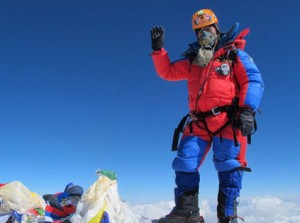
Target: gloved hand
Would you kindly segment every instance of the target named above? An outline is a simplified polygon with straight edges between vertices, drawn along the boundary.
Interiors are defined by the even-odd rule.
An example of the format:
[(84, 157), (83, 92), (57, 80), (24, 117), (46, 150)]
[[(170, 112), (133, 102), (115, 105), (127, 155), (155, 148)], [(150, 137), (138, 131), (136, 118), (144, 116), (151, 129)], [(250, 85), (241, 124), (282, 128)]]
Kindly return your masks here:
[(164, 46), (164, 42), (165, 30), (162, 26), (156, 26), (151, 29), (151, 37), (152, 49), (155, 51), (159, 50)]
[(242, 110), (241, 114), (240, 115), (240, 125), (241, 133), (243, 136), (247, 136), (247, 135), (251, 134), (254, 128), (254, 123), (255, 123), (254, 119), (254, 115), (253, 111), (249, 108), (250, 109), (246, 109)]

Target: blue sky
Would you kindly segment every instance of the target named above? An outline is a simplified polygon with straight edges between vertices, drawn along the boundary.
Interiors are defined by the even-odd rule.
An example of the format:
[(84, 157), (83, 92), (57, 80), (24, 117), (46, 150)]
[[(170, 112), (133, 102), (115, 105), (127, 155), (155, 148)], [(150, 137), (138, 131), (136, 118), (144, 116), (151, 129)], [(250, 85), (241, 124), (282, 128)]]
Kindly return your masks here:
[[(41, 194), (60, 192), (69, 181), (82, 185), (86, 190), (96, 179), (95, 170), (108, 169), (118, 173), (120, 197), (131, 202), (154, 201), (173, 198), (174, 176), (170, 165), (175, 154), (170, 151), (173, 131), (181, 117), (188, 112), (186, 82), (166, 82), (159, 78), (155, 72), (150, 55), (150, 28), (155, 25), (163, 25), (166, 30), (165, 46), (172, 60), (177, 60), (188, 44), (195, 41), (195, 35), (191, 28), (191, 15), (201, 8), (211, 8), (219, 18), (221, 30), (226, 31), (236, 22), (240, 22), (241, 29), (249, 27), (251, 31), (247, 38), (246, 50), (253, 58), (262, 73), (266, 88), (260, 108), (264, 115), (258, 115), (258, 130), (248, 151), (248, 160), (253, 172), (245, 175), (242, 196), (275, 195), (300, 196), (299, 157), (299, 100), (300, 94), (298, 69), (299, 59), (298, 30), (300, 18), (298, 11), (300, 4), (297, 0), (281, 1), (272, 4), (268, 1), (199, 1), (159, 0), (154, 1), (78, 0), (26, 0), (0, 1), (0, 147), (1, 151), (0, 182), (18, 180), (24, 183), (28, 188)], [(201, 170), (201, 197), (215, 197), (217, 193), (217, 175), (209, 154)]]

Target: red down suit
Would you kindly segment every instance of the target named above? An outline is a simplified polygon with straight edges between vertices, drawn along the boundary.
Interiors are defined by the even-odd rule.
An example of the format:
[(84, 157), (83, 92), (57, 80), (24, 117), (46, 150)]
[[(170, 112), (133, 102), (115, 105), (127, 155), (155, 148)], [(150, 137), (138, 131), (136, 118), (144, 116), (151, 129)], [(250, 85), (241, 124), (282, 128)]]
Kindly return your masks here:
[[(223, 47), (214, 53), (214, 57), (207, 66), (201, 67), (187, 58), (173, 62), (171, 62), (165, 49), (154, 51), (151, 55), (157, 72), (160, 77), (169, 81), (174, 81), (187, 80), (188, 88), (189, 108), (191, 112), (195, 113), (211, 111), (214, 108), (232, 104), (235, 97), (239, 97), (239, 107), (248, 107), (255, 111), (257, 110), (262, 96), (264, 87), (260, 72), (249, 55), (241, 49), (236, 49), (236, 55), (233, 61), (227, 58), (231, 51), (230, 47)], [(192, 133), (190, 126), (186, 126), (179, 148), (178, 154), (173, 163), (174, 171), (192, 172), (199, 168), (213, 142), (214, 160), (217, 171), (227, 171), (238, 167), (248, 165), (245, 158), (247, 139), (241, 136), (240, 130), (235, 130), (239, 144), (239, 146), (234, 146), (233, 138), (234, 136), (232, 126), (227, 127), (221, 131), (222, 137), (220, 141), (220, 133), (212, 137), (205, 128), (203, 122), (192, 123)], [(225, 112), (205, 118), (207, 126), (210, 132), (215, 132), (223, 126), (229, 120)], [(180, 150), (188, 140), (189, 143), (188, 148), (194, 148), (193, 144), (201, 147), (199, 152), (195, 150), (195, 154), (190, 154), (191, 151), (181, 155)], [(224, 75), (221, 70), (225, 67), (227, 71)]]

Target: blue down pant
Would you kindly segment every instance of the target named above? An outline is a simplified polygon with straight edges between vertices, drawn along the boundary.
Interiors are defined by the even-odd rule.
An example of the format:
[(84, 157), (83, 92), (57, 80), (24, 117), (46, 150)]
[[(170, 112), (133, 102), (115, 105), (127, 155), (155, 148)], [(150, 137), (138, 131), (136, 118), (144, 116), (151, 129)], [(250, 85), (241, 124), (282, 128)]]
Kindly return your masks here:
[(182, 138), (178, 148), (177, 155), (172, 164), (176, 177), (175, 181), (176, 185), (175, 192), (175, 203), (179, 196), (189, 191), (198, 191), (200, 179), (199, 169), (211, 147), (213, 151), (213, 159), (215, 167), (218, 172), (219, 180), (219, 188), (217, 212), (219, 217), (225, 217), (236, 216), (236, 208), (241, 188), (243, 172), (239, 168), (246, 165), (245, 154), (246, 140), (242, 140), (238, 136), (238, 146), (235, 146), (233, 138), (221, 138), (217, 136), (211, 138), (192, 135), (189, 135)]

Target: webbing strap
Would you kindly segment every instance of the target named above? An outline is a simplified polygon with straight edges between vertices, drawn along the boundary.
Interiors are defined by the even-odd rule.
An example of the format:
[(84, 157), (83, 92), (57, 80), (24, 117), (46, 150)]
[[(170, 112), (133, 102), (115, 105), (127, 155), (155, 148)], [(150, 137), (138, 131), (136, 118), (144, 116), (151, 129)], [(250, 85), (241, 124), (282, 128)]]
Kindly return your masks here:
[(179, 136), (180, 138), (180, 133), (182, 133), (186, 122), (187, 120), (190, 116), (189, 114), (188, 114), (184, 116), (179, 123), (177, 127), (174, 131), (172, 145), (172, 151), (176, 151), (178, 146)]
[(215, 107), (209, 111), (205, 112), (201, 112), (194, 114), (196, 118), (202, 119), (203, 118), (211, 116), (217, 115), (223, 112), (229, 112), (233, 110), (233, 105), (224, 105), (226, 106), (216, 107)]

